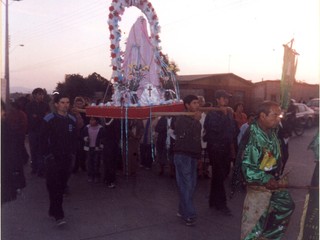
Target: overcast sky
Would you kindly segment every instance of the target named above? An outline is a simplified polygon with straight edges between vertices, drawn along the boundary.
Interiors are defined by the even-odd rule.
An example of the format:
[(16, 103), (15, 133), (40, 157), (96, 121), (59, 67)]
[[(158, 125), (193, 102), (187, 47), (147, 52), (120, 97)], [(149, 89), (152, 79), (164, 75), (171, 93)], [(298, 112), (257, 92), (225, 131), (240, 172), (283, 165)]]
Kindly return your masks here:
[[(283, 57), (283, 45), (295, 38), (293, 47), (300, 54), (296, 79), (309, 83), (319, 83), (320, 78), (319, 65), (319, 28), (319, 0), (200, 0), (196, 1), (186, 0), (151, 0), (159, 19), (159, 23), (161, 27), (160, 39), (163, 52), (169, 55), (170, 60), (175, 60), (181, 71), (177, 74), (210, 74), (231, 72), (241, 77), (254, 82), (265, 80), (281, 79)], [(25, 0), (18, 2), (9, 1), (10, 47), (10, 75), (11, 87), (19, 86), (28, 88), (43, 87), (51, 91), (55, 88), (58, 82), (64, 82), (64, 74), (80, 74), (84, 76), (96, 72), (109, 80), (111, 75), (109, 42), (109, 32), (107, 22), (111, 0), (68, 0), (64, 1), (50, 0)], [(130, 7), (124, 12), (120, 26), (123, 34), (121, 43), (124, 51), (124, 43), (132, 25), (138, 17), (142, 15), (141, 11), (135, 7)], [(2, 25), (4, 26), (4, 0), (2, 0)], [(1, 77), (5, 75), (2, 66)]]

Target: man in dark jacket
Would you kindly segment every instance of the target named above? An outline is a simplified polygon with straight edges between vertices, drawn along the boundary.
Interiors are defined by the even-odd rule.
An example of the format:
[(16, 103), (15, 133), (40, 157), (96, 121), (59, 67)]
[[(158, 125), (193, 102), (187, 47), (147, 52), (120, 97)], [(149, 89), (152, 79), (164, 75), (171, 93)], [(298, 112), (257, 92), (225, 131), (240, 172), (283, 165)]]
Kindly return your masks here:
[(42, 124), (41, 133), (42, 144), (41, 148), (43, 156), (45, 156), (47, 169), (46, 176), (46, 183), (50, 201), (49, 216), (54, 217), (58, 226), (65, 224), (64, 213), (62, 206), (63, 199), (63, 195), (66, 189), (68, 180), (70, 176), (72, 164), (76, 150), (77, 137), (76, 128), (76, 121), (75, 117), (68, 113), (70, 105), (69, 97), (63, 94), (56, 94), (54, 97), (54, 103), (56, 110), (56, 112), (46, 115)]
[(204, 126), (205, 134), (204, 139), (207, 143), (207, 148), (209, 156), (210, 162), (212, 165), (212, 171), (211, 186), (209, 200), (209, 206), (228, 216), (232, 214), (226, 204), (226, 195), (224, 185), (224, 181), (230, 170), (230, 155), (232, 148), (233, 141), (235, 133), (235, 122), (234, 122), (232, 109), (227, 107), (229, 102), (229, 98), (231, 95), (224, 90), (217, 90), (215, 93), (215, 98), (217, 102), (217, 107), (220, 109), (209, 112), (205, 119)]
[(174, 125), (174, 132), (176, 136), (176, 140), (174, 148), (174, 162), (176, 170), (176, 179), (179, 190), (179, 195), (180, 199), (179, 204), (179, 208), (177, 216), (182, 217), (186, 225), (190, 226), (195, 224), (196, 213), (193, 202), (193, 195), (195, 190), (197, 178), (197, 161), (201, 156), (201, 125), (199, 120), (201, 119), (201, 112), (199, 112), (199, 105), (198, 98), (193, 95), (189, 95), (184, 98), (184, 104), (186, 111), (194, 114), (178, 116)]
[(51, 110), (48, 103), (44, 102), (44, 94), (45, 94), (44, 90), (40, 88), (37, 88), (32, 91), (33, 100), (26, 105), (26, 111), (28, 119), (28, 133), (29, 141), (31, 156), (31, 161), (32, 173), (40, 176), (44, 176), (44, 169), (43, 158), (40, 151), (39, 147), (42, 140), (40, 137), (40, 128), (43, 117)]

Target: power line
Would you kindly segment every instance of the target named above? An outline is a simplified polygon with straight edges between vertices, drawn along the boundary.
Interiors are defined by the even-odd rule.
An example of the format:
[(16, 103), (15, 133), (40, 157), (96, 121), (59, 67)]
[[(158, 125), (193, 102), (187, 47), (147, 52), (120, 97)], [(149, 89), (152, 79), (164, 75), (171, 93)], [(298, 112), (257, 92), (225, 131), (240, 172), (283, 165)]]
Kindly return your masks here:
[[(31, 70), (33, 70), (37, 68), (46, 67), (50, 64), (51, 67), (53, 63), (58, 62), (60, 64), (65, 62), (61, 61), (62, 59), (66, 59), (76, 55), (81, 54), (85, 52), (99, 48), (103, 47), (102, 46), (106, 47), (107, 45), (105, 42), (104, 44), (100, 44), (89, 48), (83, 49), (82, 50), (70, 53), (60, 56), (55, 57), (50, 59), (26, 66), (16, 69), (12, 69), (10, 72), (14, 73), (19, 72)], [(92, 53), (91, 55), (96, 55), (96, 53)], [(86, 54), (86, 57), (90, 55)]]
[[(44, 24), (40, 24), (38, 25), (30, 31), (30, 29), (26, 29), (25, 31), (20, 31), (16, 33), (11, 35), (20, 37), (20, 41), (24, 41), (22, 42), (33, 40), (31, 39), (42, 37), (56, 32), (59, 31), (59, 32), (68, 30), (73, 27), (78, 25), (79, 26), (78, 24), (84, 21), (86, 21), (102, 16), (98, 14), (100, 14), (105, 11), (102, 8), (97, 5), (95, 5), (88, 9), (85, 9), (85, 12), (83, 12), (84, 9), (75, 13), (70, 15), (66, 15), (65, 17), (57, 18)], [(23, 34), (26, 33), (28, 34)]]
[[(217, 12), (218, 14), (222, 14), (225, 12), (237, 7), (242, 6), (248, 5), (248, 3), (253, 2), (255, 1), (253, 0), (241, 0), (229, 1), (222, 0), (214, 2), (215, 6), (211, 6), (208, 8), (204, 8), (204, 10), (203, 11), (199, 11), (194, 14), (192, 14), (188, 15), (176, 20), (166, 24), (160, 26), (163, 28), (172, 25), (177, 24), (181, 22), (192, 21), (194, 20), (194, 18), (207, 14)], [(220, 6), (216, 6), (220, 3), (217, 2), (221, 2), (223, 4)]]
[[(105, 9), (99, 8), (100, 11), (97, 11), (97, 7), (102, 5), (100, 5), (97, 0), (95, 3), (90, 5), (89, 11), (86, 9), (82, 8), (70, 15), (66, 15), (60, 18), (56, 18), (48, 23), (47, 24), (49, 27), (45, 28), (51, 30), (43, 32), (42, 33), (40, 27), (46, 25), (46, 24), (39, 24), (33, 32), (29, 32), (29, 40), (38, 37), (43, 37), (47, 35), (51, 34), (57, 31), (65, 31), (88, 19), (93, 19), (100, 16), (98, 14), (94, 15), (88, 15), (88, 13), (96, 12), (105, 12), (106, 18), (107, 20), (107, 5)], [(65, 59), (70, 57), (102, 46), (102, 45), (107, 47), (107, 43), (103, 44), (78, 51), (61, 56), (54, 57), (54, 58), (43, 61), (27, 66), (14, 70), (14, 69), (10, 71), (15, 72), (19, 72), (37, 68), (44, 67), (51, 63), (57, 62), (62, 63), (61, 59)], [(220, 7), (215, 11), (226, 11), (237, 6), (246, 4), (254, 0), (235, 0), (237, 1), (229, 2)], [(172, 25), (182, 21), (196, 17), (196, 16), (204, 14), (202, 11), (201, 13), (193, 14), (182, 18), (176, 21), (167, 24), (164, 26)], [(205, 13), (212, 13), (212, 10), (216, 10), (213, 5), (212, 7), (207, 9)], [(63, 23), (67, 21), (69, 25), (64, 27), (62, 30), (60, 23)], [(225, 1), (221, 1), (221, 3), (225, 3)]]
[[(62, 16), (49, 20), (45, 22), (40, 22), (40, 23), (33, 26), (33, 31), (40, 29), (41, 29), (44, 27), (46, 27), (59, 22), (62, 22), (69, 18), (77, 15), (87, 11), (93, 8), (96, 9), (97, 5), (101, 6), (99, 5), (101, 4), (97, 4), (98, 2), (97, 0), (96, 2), (92, 4), (93, 3), (88, 4), (89, 8), (85, 6), (83, 6), (75, 11), (71, 12), (73, 13), (68, 13)], [(23, 33), (27, 33), (30, 34), (30, 28), (26, 27), (23, 29), (18, 30), (15, 34)]]

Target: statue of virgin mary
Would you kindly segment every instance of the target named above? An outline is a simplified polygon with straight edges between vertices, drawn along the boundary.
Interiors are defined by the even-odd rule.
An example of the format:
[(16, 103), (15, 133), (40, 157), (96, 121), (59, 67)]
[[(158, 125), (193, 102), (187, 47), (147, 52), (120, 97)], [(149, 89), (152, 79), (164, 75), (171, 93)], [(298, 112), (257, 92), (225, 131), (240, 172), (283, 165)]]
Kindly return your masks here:
[(159, 75), (160, 67), (156, 60), (155, 54), (155, 50), (150, 40), (147, 29), (147, 23), (145, 18), (139, 17), (131, 28), (127, 41), (122, 68), (124, 72), (124, 83), (127, 83), (129, 87), (131, 98), (134, 94), (135, 101), (140, 103), (141, 106), (159, 103), (160, 99), (159, 86), (160, 88)]

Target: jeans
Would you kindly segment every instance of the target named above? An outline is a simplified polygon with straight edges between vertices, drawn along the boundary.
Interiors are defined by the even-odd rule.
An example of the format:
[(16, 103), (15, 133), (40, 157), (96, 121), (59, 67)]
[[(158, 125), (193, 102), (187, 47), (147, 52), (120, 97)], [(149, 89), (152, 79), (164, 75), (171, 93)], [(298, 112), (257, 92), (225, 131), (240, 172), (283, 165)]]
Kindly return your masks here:
[(179, 212), (185, 220), (189, 218), (196, 218), (196, 213), (193, 202), (193, 193), (194, 195), (197, 179), (197, 159), (191, 157), (183, 154), (174, 154), (174, 161), (176, 172), (176, 179), (179, 190)]

